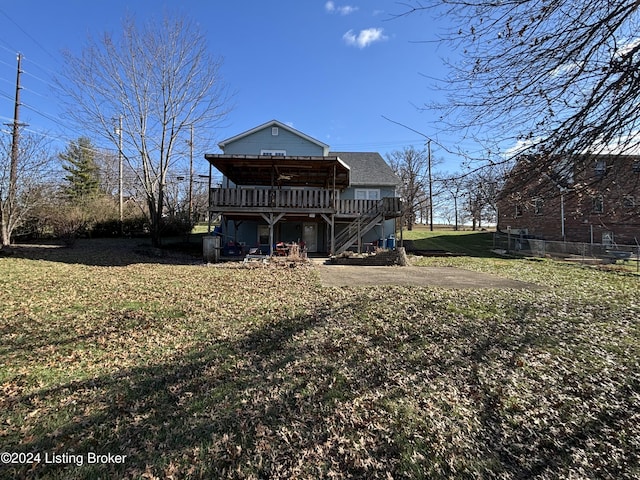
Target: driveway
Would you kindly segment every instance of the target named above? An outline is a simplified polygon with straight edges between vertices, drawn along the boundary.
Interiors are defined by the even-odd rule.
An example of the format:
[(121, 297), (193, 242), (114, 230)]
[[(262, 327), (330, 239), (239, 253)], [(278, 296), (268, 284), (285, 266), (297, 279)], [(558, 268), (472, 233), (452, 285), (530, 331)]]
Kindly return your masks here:
[(363, 286), (386, 285), (421, 286), (427, 286), (464, 289), (519, 289), (534, 290), (544, 288), (539, 285), (512, 280), (492, 275), (450, 267), (422, 267), (408, 266), (404, 267), (382, 266), (360, 266), (326, 265), (318, 265), (318, 270), (322, 286)]

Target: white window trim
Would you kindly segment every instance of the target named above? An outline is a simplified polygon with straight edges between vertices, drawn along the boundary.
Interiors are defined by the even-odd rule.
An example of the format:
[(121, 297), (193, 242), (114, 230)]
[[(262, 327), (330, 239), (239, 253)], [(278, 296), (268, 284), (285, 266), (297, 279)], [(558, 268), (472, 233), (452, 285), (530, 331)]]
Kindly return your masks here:
[(635, 197), (632, 195), (625, 195), (623, 198), (623, 206), (628, 209), (631, 208), (635, 208), (636, 204)]
[(263, 149), (262, 149), (261, 148), (260, 155), (271, 156), (286, 156), (286, 150)]
[(357, 200), (381, 200), (381, 194), (380, 189), (375, 189), (360, 188), (356, 189), (355, 188), (354, 197)]
[(604, 214), (605, 209), (604, 200), (604, 196), (602, 195), (597, 195), (593, 197), (592, 198), (592, 213), (597, 214)]
[(539, 216), (544, 214), (544, 199), (540, 197), (536, 197), (533, 199), (534, 213), (534, 214)]

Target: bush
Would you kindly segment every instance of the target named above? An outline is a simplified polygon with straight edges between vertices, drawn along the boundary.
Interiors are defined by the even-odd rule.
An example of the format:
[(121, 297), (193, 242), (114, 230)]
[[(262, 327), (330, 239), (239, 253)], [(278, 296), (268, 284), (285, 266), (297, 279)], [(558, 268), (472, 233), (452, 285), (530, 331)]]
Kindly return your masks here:
[(166, 236), (166, 237), (186, 235), (191, 232), (196, 223), (186, 215), (177, 214), (163, 217), (161, 225), (161, 230), (162, 236)]
[(58, 214), (51, 218), (54, 236), (64, 241), (67, 246), (73, 246), (77, 238), (82, 235), (87, 234), (89, 230), (89, 222), (83, 209), (77, 206), (69, 205), (58, 210)]
[(134, 217), (124, 219), (122, 223), (116, 219), (111, 219), (97, 222), (92, 226), (90, 234), (94, 237), (101, 238), (111, 238), (120, 237), (121, 235), (129, 237), (143, 235), (147, 234), (149, 230), (146, 219), (143, 217)]

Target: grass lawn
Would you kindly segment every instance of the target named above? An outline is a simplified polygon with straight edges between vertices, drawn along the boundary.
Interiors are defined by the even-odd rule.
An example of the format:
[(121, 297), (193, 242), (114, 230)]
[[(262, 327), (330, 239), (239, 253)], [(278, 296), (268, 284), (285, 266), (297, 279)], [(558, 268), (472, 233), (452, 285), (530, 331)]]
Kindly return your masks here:
[(413, 230), (409, 231), (405, 230), (402, 237), (406, 240), (411, 240), (416, 250), (439, 250), (472, 256), (484, 257), (488, 256), (493, 245), (493, 232), (487, 231), (455, 231), (451, 229), (435, 229), (431, 231), (425, 226), (416, 225)]
[[(322, 288), (314, 268), (203, 266), (177, 255), (161, 256), (138, 247), (133, 244), (81, 241), (72, 249), (37, 249), (0, 256), (0, 452), (15, 452), (0, 463), (0, 478), (88, 479), (107, 478), (252, 478), (256, 479), (323, 478), (593, 478), (630, 479), (640, 477), (640, 279), (636, 276), (543, 260), (497, 259), (478, 256), (414, 259), (415, 264), (456, 266), (545, 285), (545, 290), (457, 290), (398, 286)], [(463, 245), (465, 241), (447, 236), (447, 243)]]

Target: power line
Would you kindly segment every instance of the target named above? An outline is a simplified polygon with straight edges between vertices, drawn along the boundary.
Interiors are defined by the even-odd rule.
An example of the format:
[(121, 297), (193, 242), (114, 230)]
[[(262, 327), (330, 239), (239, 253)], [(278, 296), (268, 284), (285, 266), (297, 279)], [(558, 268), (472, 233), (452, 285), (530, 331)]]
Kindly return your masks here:
[(1, 48), (12, 53), (14, 53), (19, 50), (12, 47), (12, 46), (8, 44), (5, 40), (2, 39), (1, 41), (7, 46), (4, 46), (0, 45), (0, 49)]
[(46, 53), (50, 56), (55, 59), (54, 55), (53, 55), (36, 39), (32, 36), (16, 22), (5, 12), (1, 9), (0, 8), (0, 13), (2, 14), (12, 23), (23, 33), (29, 38), (40, 48)]

